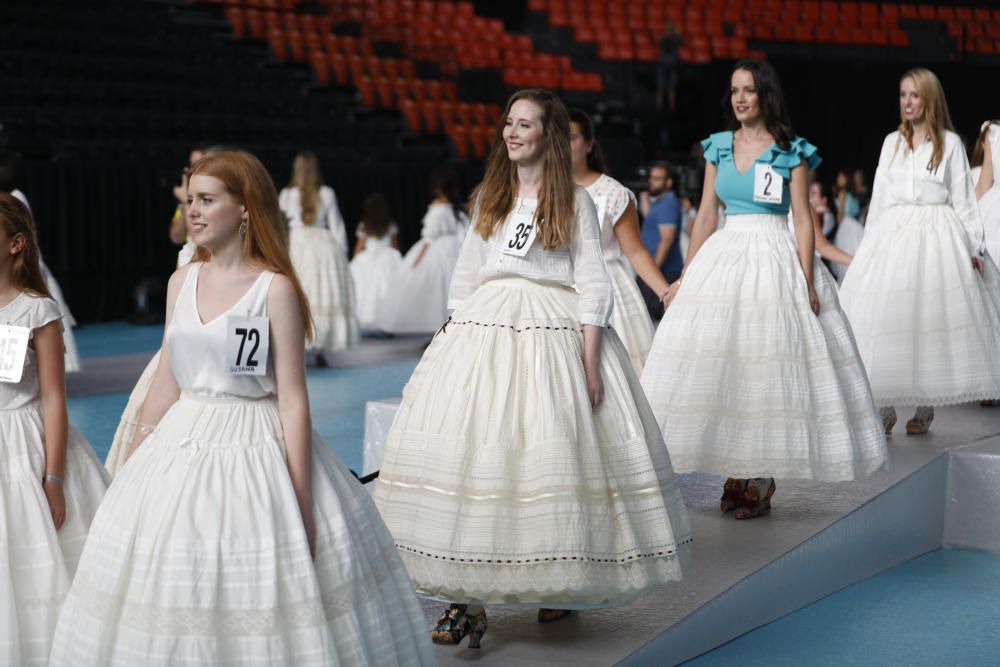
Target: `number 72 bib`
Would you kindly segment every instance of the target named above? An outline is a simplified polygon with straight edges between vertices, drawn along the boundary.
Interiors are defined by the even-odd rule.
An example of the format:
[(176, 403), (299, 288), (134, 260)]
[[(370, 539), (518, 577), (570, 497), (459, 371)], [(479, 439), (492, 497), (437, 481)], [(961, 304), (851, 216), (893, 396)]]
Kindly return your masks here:
[(779, 174), (769, 165), (759, 164), (755, 164), (754, 179), (753, 201), (763, 203), (780, 204), (782, 200), (783, 188), (783, 177)]
[(267, 363), (269, 351), (269, 317), (250, 317), (228, 316), (227, 320), (226, 369), (229, 374), (238, 375), (265, 375), (267, 371)]

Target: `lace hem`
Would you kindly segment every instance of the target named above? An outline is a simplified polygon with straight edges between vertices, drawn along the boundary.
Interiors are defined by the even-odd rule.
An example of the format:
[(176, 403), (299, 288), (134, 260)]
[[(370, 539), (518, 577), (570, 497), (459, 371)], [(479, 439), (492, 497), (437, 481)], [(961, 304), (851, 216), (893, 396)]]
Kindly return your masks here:
[(899, 398), (882, 398), (876, 397), (874, 401), (877, 407), (885, 407), (934, 406), (943, 406), (974, 402), (985, 400), (1000, 400), (1000, 387), (993, 390), (962, 393), (933, 398), (925, 397), (918, 398), (911, 396)]
[[(818, 423), (822, 424), (833, 423), (856, 424), (868, 417), (877, 421), (873, 407), (865, 396), (856, 400), (864, 400), (867, 405), (851, 410), (819, 415), (806, 411), (782, 410), (740, 410), (722, 407), (716, 404), (708, 404), (679, 406), (675, 404), (668, 404), (663, 410), (663, 414), (666, 418), (675, 417), (706, 417), (716, 419), (726, 419), (744, 422), (758, 422), (762, 421), (783, 422), (788, 424), (809, 423)], [(668, 428), (664, 431), (670, 433), (672, 429)]]
[(888, 469), (888, 453), (868, 458), (837, 462), (826, 462), (807, 459), (763, 459), (755, 456), (753, 460), (738, 459), (724, 456), (707, 455), (703, 452), (694, 454), (672, 453), (677, 471), (681, 473), (698, 472), (745, 479), (763, 477), (771, 477), (781, 479), (805, 479), (821, 482), (840, 482), (866, 479), (880, 470)]

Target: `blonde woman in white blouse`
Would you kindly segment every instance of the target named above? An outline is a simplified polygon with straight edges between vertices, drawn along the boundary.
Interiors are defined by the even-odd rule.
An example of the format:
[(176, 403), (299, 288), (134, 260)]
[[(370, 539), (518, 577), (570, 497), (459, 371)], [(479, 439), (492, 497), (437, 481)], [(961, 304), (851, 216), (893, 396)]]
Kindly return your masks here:
[(992, 261), (985, 261), (984, 233), (964, 145), (952, 128), (944, 93), (935, 74), (919, 67), (903, 74), (899, 92), (901, 126), (886, 138), (880, 154), (864, 236), (840, 290), (840, 301), (850, 320), (871, 381), (875, 402), (882, 407), (883, 424), (888, 435), (896, 421), (895, 406), (918, 406), (906, 426), (908, 434), (926, 433), (934, 415), (933, 406), (1000, 397), (1000, 277)]
[(619, 338), (607, 328), (614, 300), (603, 256), (594, 204), (585, 190), (574, 185), (571, 172), (568, 113), (559, 98), (547, 91), (535, 89), (515, 92), (496, 131), (483, 182), (473, 196), (473, 223), (463, 245), (450, 290), (451, 317), (436, 335), (408, 383), (388, 440), (375, 500), (420, 594), (455, 602), (443, 612), (430, 636), (439, 643), (458, 643), (466, 634), (475, 648), (486, 628), (485, 604), (539, 608), (539, 622), (559, 620), (572, 610), (629, 603), (651, 587), (679, 578), (690, 540), (688, 521), (664, 442)]
[(356, 294), (347, 256), (347, 242), (344, 222), (333, 189), (323, 184), (316, 155), (301, 151), (294, 159), (292, 181), (279, 194), (279, 205), (289, 224), (289, 253), (296, 273), (309, 302), (316, 334), (313, 340), (307, 343), (307, 359), (324, 366), (333, 353), (355, 347), (360, 343), (360, 326), (356, 311)]

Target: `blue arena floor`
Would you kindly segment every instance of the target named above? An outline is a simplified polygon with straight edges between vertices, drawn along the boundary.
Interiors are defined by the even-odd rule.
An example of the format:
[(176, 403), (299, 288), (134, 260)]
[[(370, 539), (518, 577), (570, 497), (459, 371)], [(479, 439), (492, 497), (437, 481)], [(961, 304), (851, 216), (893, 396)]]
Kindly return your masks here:
[[(307, 379), (314, 427), (348, 467), (360, 472), (362, 464), (365, 401), (398, 396), (419, 360), (417, 355), (357, 367), (309, 368)], [(110, 323), (85, 326), (76, 331), (77, 345), (83, 359), (146, 352), (152, 354), (159, 346), (162, 335), (162, 326), (132, 326), (125, 323)], [(128, 398), (128, 391), (70, 398), (68, 406), (71, 423), (89, 439), (101, 461), (106, 456)]]
[(748, 667), (845, 666), (983, 666), (1000, 664), (1000, 555), (981, 551), (939, 549), (858, 583), (743, 636), (685, 664), (693, 667), (732, 666)]

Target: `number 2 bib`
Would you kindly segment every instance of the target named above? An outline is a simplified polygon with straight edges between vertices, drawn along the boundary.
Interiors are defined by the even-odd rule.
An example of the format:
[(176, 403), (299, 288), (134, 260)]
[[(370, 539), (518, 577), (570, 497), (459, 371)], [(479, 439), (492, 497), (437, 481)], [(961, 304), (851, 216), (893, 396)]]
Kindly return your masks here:
[(269, 349), (269, 318), (265, 316), (257, 317), (244, 317), (231, 315), (227, 317), (226, 371), (233, 375), (257, 375), (262, 376), (266, 374)]
[(783, 177), (775, 171), (770, 165), (760, 164), (755, 164), (754, 175), (753, 201), (761, 203), (780, 204), (782, 200), (783, 186)]
[(21, 379), (24, 367), (24, 363), (30, 337), (30, 328), (8, 325), (0, 325), (0, 382), (18, 383)]

